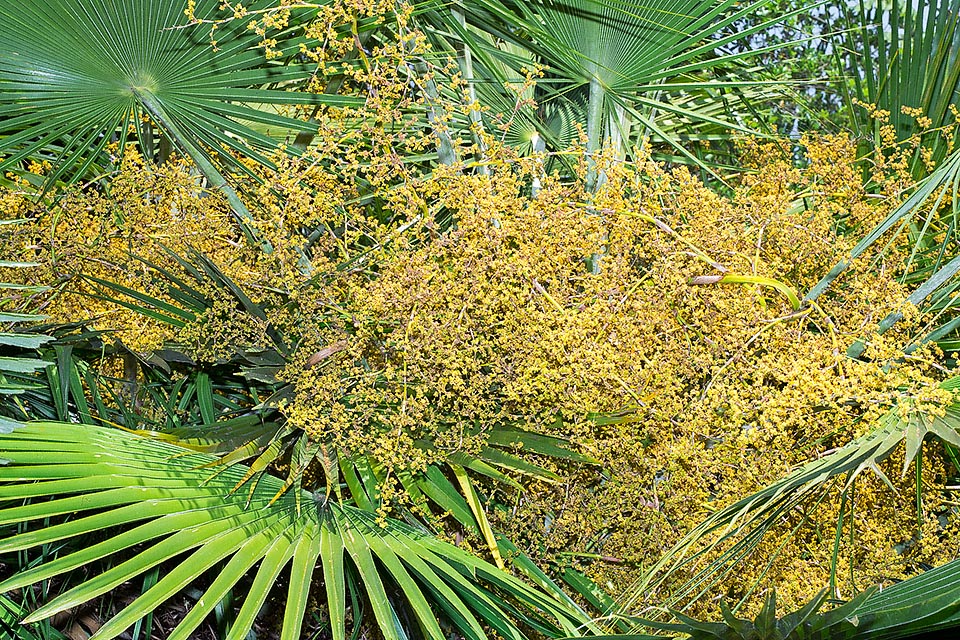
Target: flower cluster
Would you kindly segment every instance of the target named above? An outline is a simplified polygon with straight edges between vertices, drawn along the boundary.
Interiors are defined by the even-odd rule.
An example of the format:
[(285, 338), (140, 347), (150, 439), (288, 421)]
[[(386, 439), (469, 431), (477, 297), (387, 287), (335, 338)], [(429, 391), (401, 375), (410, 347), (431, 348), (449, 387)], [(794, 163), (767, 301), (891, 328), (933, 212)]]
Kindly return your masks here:
[[(895, 279), (912, 247), (891, 231), (889, 252), (868, 254), (851, 266), (814, 305), (798, 301), (852, 246), (850, 231), (869, 229), (903, 194), (912, 147), (876, 155), (871, 178), (882, 198), (869, 197), (855, 163), (856, 146), (842, 135), (803, 140), (805, 166), (799, 169), (778, 145), (744, 140), (740, 152), (747, 170), (729, 196), (710, 190), (684, 168), (668, 168), (642, 155), (629, 162), (597, 158), (600, 187), (590, 192), (582, 178), (546, 174), (542, 157), (520, 157), (477, 127), (472, 141), (450, 140), (445, 124), (478, 108), (455, 77), (453, 101), (439, 95), (422, 35), (408, 29), (401, 11), (397, 41), (354, 48), (356, 19), (376, 19), (341, 2), (307, 34), (321, 43), (301, 52), (323, 69), (313, 91), (364, 89), (365, 107), (311, 112), (318, 125), (310, 150), (294, 158), (278, 153), (269, 169), (249, 167), (261, 180), (236, 176), (253, 218), (245, 224), (262, 243), (249, 245), (222, 194), (206, 190), (190, 163), (176, 159), (152, 167), (131, 149), (106, 189), (72, 189), (41, 205), (16, 188), (0, 190), (0, 220), (27, 219), (26, 224), (1, 226), (0, 259), (36, 260), (38, 270), (2, 270), (2, 280), (54, 286), (37, 304), (56, 320), (90, 322), (141, 354), (175, 341), (203, 364), (228, 361), (239, 348), (261, 347), (278, 334), (290, 349), (278, 379), (291, 385), (279, 408), (285, 420), (325, 447), (371, 457), (383, 471), (383, 504), (406, 501), (396, 476), (419, 473), (430, 463), (481, 451), (492, 427), (508, 424), (569, 439), (600, 462), (599, 469), (540, 458), (561, 480), (524, 493), (490, 486), (493, 523), (538, 558), (558, 559), (557, 553), (611, 556), (617, 563), (580, 567), (616, 591), (710, 513), (784, 476), (791, 468), (857, 436), (891, 405), (936, 412), (954, 397), (940, 387), (939, 355), (932, 346), (901, 356), (922, 320), (905, 301), (909, 290)], [(866, 476), (857, 486), (853, 516), (858, 538), (839, 545), (838, 554), (856, 579), (896, 578), (919, 562), (938, 562), (955, 550), (938, 542), (954, 534), (955, 522), (936, 488), (947, 477), (943, 460), (925, 452), (928, 488), (917, 513), (895, 501), (879, 481)], [(788, 516), (743, 570), (725, 580), (728, 595), (742, 596), (756, 577), (774, 578), (791, 606), (798, 606), (828, 581), (840, 500), (829, 498), (816, 509)], [(109, 280), (176, 307), (163, 282), (188, 276), (179, 257), (200, 252), (267, 312), (256, 319), (216, 286), (199, 291), (207, 310), (174, 326), (142, 316), (135, 298), (101, 284)], [(248, 13), (241, 3), (225, 3), (238, 19), (250, 19), (270, 56), (270, 32), (287, 24), (284, 3), (275, 12)], [(408, 159), (449, 144), (454, 161), (432, 167)], [(892, 331), (880, 332), (880, 321), (893, 311), (906, 316)], [(356, 55), (336, 69), (323, 66), (349, 49)], [(860, 358), (847, 358), (846, 347), (859, 340), (866, 346)], [(463, 158), (482, 158), (483, 171), (469, 171)], [(432, 114), (425, 122), (409, 114), (412, 105)], [(580, 149), (570, 152), (587, 172)]]

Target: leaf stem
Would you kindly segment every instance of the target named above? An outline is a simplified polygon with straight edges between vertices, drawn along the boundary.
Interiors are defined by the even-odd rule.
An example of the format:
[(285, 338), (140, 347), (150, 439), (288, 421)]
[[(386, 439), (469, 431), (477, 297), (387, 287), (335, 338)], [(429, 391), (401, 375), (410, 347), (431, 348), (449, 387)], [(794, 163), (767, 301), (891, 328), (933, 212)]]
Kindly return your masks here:
[(694, 285), (725, 284), (755, 284), (772, 287), (785, 295), (795, 311), (799, 310), (801, 306), (801, 302), (798, 295), (789, 285), (774, 279), (761, 276), (732, 274), (721, 275), (697, 276), (690, 279), (687, 284)]

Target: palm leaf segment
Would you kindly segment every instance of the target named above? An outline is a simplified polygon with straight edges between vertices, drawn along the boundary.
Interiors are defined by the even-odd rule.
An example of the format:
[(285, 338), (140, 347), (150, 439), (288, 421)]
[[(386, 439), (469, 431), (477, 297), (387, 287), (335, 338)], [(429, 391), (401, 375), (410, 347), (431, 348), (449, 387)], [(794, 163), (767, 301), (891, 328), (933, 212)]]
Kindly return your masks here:
[[(208, 177), (216, 182), (210, 151), (230, 150), (265, 162), (259, 151), (275, 148), (277, 142), (254, 127), (298, 131), (310, 128), (305, 122), (266, 110), (263, 105), (351, 104), (347, 97), (281, 90), (284, 84), (307, 80), (316, 67), (287, 63), (298, 50), (299, 40), (293, 29), (280, 35), (276, 46), (282, 61), (267, 62), (256, 35), (243, 20), (227, 21), (214, 31), (219, 46), (213, 47), (209, 25), (189, 25), (183, 11), (186, 3), (164, 0), (54, 0), (25, 3), (14, 0), (0, 1), (0, 118), (0, 172), (42, 152), (57, 162), (53, 177), (77, 178), (95, 161), (109, 142), (119, 142), (121, 151), (133, 127), (146, 148), (152, 148), (152, 134), (144, 137), (146, 118), (156, 123), (180, 151), (192, 157)], [(198, 0), (195, 15), (201, 21), (222, 18), (218, 0)], [(247, 9), (256, 10), (271, 3), (252, 2)], [(297, 15), (291, 24), (307, 21), (308, 15)]]
[[(0, 362), (0, 433), (7, 433), (21, 425), (23, 420), (28, 417), (27, 406), (23, 400), (39, 389), (46, 390), (47, 385), (36, 381), (36, 373), (45, 369), (53, 363), (36, 357), (34, 350), (54, 339), (48, 336), (18, 331), (2, 331), (0, 335)], [(15, 314), (0, 312), (0, 323), (39, 320), (42, 316)]]
[(0, 592), (25, 587), (127, 550), (130, 557), (46, 603), (28, 617), (27, 622), (40, 620), (102, 595), (135, 576), (162, 564), (161, 579), (99, 630), (95, 638), (112, 639), (147, 613), (216, 566), (220, 571), (195, 606), (169, 636), (170, 640), (186, 640), (232, 587), (259, 564), (228, 638), (245, 638), (278, 575), (290, 566), (282, 639), (298, 639), (316, 564), (320, 559), (334, 638), (344, 638), (347, 595), (366, 596), (384, 636), (391, 640), (407, 637), (399, 620), (414, 619), (423, 638), (446, 638), (436, 619), (440, 611), (468, 638), (487, 638), (487, 627), (507, 638), (525, 637), (510, 619), (517, 614), (539, 632), (555, 637), (573, 633), (584, 620), (580, 612), (461, 550), (396, 520), (381, 528), (372, 514), (350, 506), (324, 502), (308, 492), (301, 496), (302, 509), (291, 494), (271, 503), (282, 481), (264, 475), (248, 500), (229, 491), (246, 473), (242, 466), (230, 467), (213, 476), (201, 467), (215, 459), (115, 429), (58, 423), (31, 423), (0, 439), (2, 509), (0, 523), (7, 525), (70, 516), (52, 525), (23, 532), (0, 542), (0, 552), (27, 549), (92, 532), (109, 532), (102, 541), (25, 571), (0, 584)]
[[(580, 122), (586, 124), (589, 151), (607, 143), (624, 152), (639, 131), (672, 144), (676, 153), (700, 164), (679, 142), (678, 133), (705, 127), (724, 131), (744, 128), (733, 119), (691, 105), (690, 96), (707, 93), (720, 100), (719, 94), (732, 91), (733, 102), (744, 93), (763, 89), (768, 82), (754, 80), (744, 81), (731, 75), (739, 63), (756, 52), (718, 54), (725, 45), (764, 29), (787, 15), (729, 36), (717, 35), (767, 1), (761, 0), (740, 5), (730, 0), (639, 3), (629, 1), (565, 0), (543, 0), (535, 2), (482, 1), (461, 3), (465, 24), (460, 24), (455, 14), (441, 10), (431, 16), (432, 23), (445, 25), (446, 33), (468, 46), (476, 63), (474, 77), (484, 104), (509, 106), (495, 95), (505, 81), (513, 81), (533, 64), (547, 65), (548, 75), (540, 84), (542, 104), (567, 103), (581, 112)], [(555, 143), (566, 136), (548, 126), (554, 107), (543, 110), (548, 120), (539, 124), (534, 113), (517, 114), (532, 127)], [(512, 48), (493, 43), (508, 42)]]
[[(22, 425), (21, 421), (29, 417), (26, 400), (39, 389), (44, 390), (46, 385), (36, 380), (36, 374), (48, 367), (51, 363), (38, 357), (35, 351), (55, 338), (30, 331), (25, 326), (45, 319), (45, 316), (7, 311), (5, 307), (11, 298), (5, 294), (11, 289), (16, 295), (24, 292), (23, 285), (6, 283), (0, 283), (0, 435)], [(15, 269), (35, 267), (36, 263), (6, 261), (0, 260), (0, 268)], [(24, 223), (22, 219), (0, 221), (0, 226)], [(28, 287), (34, 290), (43, 290), (47, 287)]]

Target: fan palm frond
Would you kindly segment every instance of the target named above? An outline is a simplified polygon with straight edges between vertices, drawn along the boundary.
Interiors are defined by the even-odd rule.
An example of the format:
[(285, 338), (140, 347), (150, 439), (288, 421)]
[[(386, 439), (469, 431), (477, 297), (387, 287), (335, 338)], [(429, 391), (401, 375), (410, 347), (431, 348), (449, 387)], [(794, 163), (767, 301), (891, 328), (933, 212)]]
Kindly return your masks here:
[[(744, 51), (721, 53), (725, 46), (790, 16), (785, 15), (730, 36), (716, 37), (722, 30), (766, 3), (761, 0), (741, 6), (729, 0), (706, 2), (691, 0), (669, 5), (645, 5), (630, 1), (564, 0), (521, 2), (485, 0), (461, 4), (455, 12), (444, 7), (427, 14), (440, 39), (462, 43), (471, 51), (477, 93), (488, 104), (498, 103), (493, 95), (507, 82), (514, 82), (537, 63), (548, 68), (548, 76), (539, 83), (537, 100), (543, 104), (568, 99), (573, 93), (584, 94), (578, 120), (585, 129), (588, 151), (598, 150), (602, 144), (614, 145), (623, 156), (638, 139), (648, 135), (671, 146), (677, 155), (696, 165), (706, 166), (681, 144), (681, 136), (696, 140), (698, 127), (706, 122), (726, 130), (748, 130), (730, 113), (729, 104), (737, 102), (740, 93), (774, 89), (775, 83), (755, 78), (743, 79), (730, 72), (756, 52)], [(690, 108), (689, 97), (720, 91), (727, 95), (711, 102), (724, 105), (723, 113), (716, 114), (710, 109)], [(527, 116), (539, 125), (541, 136), (550, 137), (550, 127), (535, 113)]]
[[(940, 133), (956, 121), (955, 109), (960, 100), (960, 67), (957, 63), (960, 55), (960, 3), (955, 0), (937, 0), (919, 5), (895, 0), (890, 4), (880, 3), (870, 6), (864, 3), (846, 6), (847, 22), (856, 27), (847, 31), (845, 59), (851, 68), (856, 96), (861, 101), (886, 111), (900, 141), (906, 140), (915, 134), (921, 134), (934, 162), (942, 162), (957, 135), (945, 136)], [(855, 117), (854, 124), (878, 142), (881, 122), (870, 123), (864, 118)], [(918, 109), (929, 121), (929, 132), (921, 130), (914, 115), (903, 111)], [(918, 154), (913, 163), (914, 174), (919, 177), (926, 172)], [(863, 112), (853, 111), (855, 116)]]
[[(220, 164), (241, 168), (232, 153), (266, 163), (264, 151), (276, 149), (278, 140), (255, 129), (256, 124), (284, 131), (316, 130), (316, 126), (272, 110), (268, 106), (357, 104), (355, 99), (342, 96), (285, 90), (286, 85), (306, 82), (317, 67), (294, 61), (302, 36), (292, 27), (277, 37), (279, 60), (267, 61), (257, 35), (241, 20), (219, 21), (214, 47), (209, 25), (190, 24), (182, 11), (187, 4), (162, 0), (59, 0), (25, 4), (11, 0), (1, 0), (0, 13), (0, 115), (0, 173), (16, 166), (23, 160), (36, 157), (51, 159), (55, 165), (47, 181), (76, 180), (102, 159), (102, 152), (113, 142), (119, 155), (128, 140), (139, 139), (144, 150), (153, 149), (153, 125), (178, 149), (193, 160), (214, 188), (222, 188), (241, 217), (246, 209), (215, 165)], [(198, 20), (220, 19), (218, 0), (198, 0), (194, 12)], [(302, 25), (310, 16), (299, 8), (291, 24)], [(267, 2), (255, 2), (246, 7), (253, 11), (271, 5)]]
[(123, 552), (130, 555), (32, 612), (25, 622), (41, 620), (99, 596), (154, 567), (164, 566), (160, 580), (102, 627), (94, 637), (104, 640), (114, 637), (209, 570), (219, 566), (217, 577), (168, 638), (185, 640), (244, 575), (255, 572), (229, 638), (245, 638), (279, 574), (290, 567), (282, 639), (298, 639), (315, 566), (320, 561), (333, 636), (343, 639), (347, 590), (368, 598), (378, 624), (386, 638), (399, 640), (412, 632), (399, 621), (414, 620), (421, 637), (445, 638), (436, 618), (441, 611), (468, 638), (487, 638), (487, 627), (508, 638), (525, 638), (512, 613), (552, 638), (571, 633), (587, 622), (579, 611), (453, 546), (399, 521), (377, 522), (375, 514), (304, 491), (298, 499), (289, 494), (276, 498), (283, 481), (263, 475), (247, 497), (230, 492), (248, 471), (241, 464), (213, 473), (205, 467), (216, 458), (108, 427), (59, 423), (30, 423), (0, 437), (0, 455), (6, 462), (0, 469), (0, 524), (26, 523), (67, 516), (46, 527), (30, 529), (0, 542), (2, 553), (26, 549), (92, 532), (104, 532), (103, 540), (17, 574), (0, 584), (0, 592), (20, 588)]

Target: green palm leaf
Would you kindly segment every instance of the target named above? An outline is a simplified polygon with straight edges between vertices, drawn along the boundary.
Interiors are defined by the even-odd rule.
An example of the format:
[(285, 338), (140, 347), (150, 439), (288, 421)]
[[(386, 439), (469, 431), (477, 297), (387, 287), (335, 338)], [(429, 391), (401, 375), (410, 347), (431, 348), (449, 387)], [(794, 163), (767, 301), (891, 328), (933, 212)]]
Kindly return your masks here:
[(857, 638), (864, 640), (891, 640), (909, 637), (922, 633), (932, 633), (960, 626), (960, 559), (946, 564), (913, 577), (871, 594), (855, 612), (858, 619)]
[[(891, 124), (896, 128), (898, 140), (903, 141), (919, 131), (914, 118), (900, 111), (902, 107), (919, 108), (931, 121), (932, 129), (941, 129), (956, 121), (950, 107), (960, 102), (960, 66), (957, 59), (960, 54), (960, 3), (956, 0), (937, 0), (919, 5), (895, 0), (890, 4), (877, 4), (871, 7), (862, 2), (852, 11), (847, 6), (847, 21), (858, 28), (846, 32), (846, 60), (855, 82), (854, 91), (860, 100), (888, 111)], [(934, 161), (941, 162), (951, 145), (948, 139), (935, 132), (924, 135), (924, 144), (930, 148)], [(869, 123), (866, 118), (855, 118), (854, 124), (866, 132), (872, 132), (878, 140), (880, 123)], [(914, 174), (920, 176), (925, 172), (918, 156), (913, 163)]]
[[(290, 579), (282, 637), (291, 640), (299, 637), (314, 565), (321, 562), (334, 638), (344, 638), (346, 590), (367, 594), (384, 637), (399, 640), (411, 632), (428, 638), (443, 638), (433, 607), (443, 612), (467, 638), (487, 638), (487, 626), (507, 638), (525, 638), (510, 612), (554, 637), (572, 633), (586, 621), (576, 608), (547, 595), (467, 553), (395, 520), (382, 527), (371, 513), (303, 493), (301, 510), (292, 494), (274, 500), (282, 481), (263, 475), (248, 500), (229, 491), (247, 472), (242, 466), (232, 466), (213, 476), (202, 467), (214, 458), (115, 429), (60, 423), (32, 423), (0, 437), (0, 456), (7, 462), (0, 470), (0, 523), (9, 525), (70, 516), (0, 541), (0, 552), (13, 552), (101, 531), (101, 541), (21, 572), (0, 584), (0, 592), (20, 588), (109, 557), (116, 560), (111, 566), (48, 602), (28, 616), (26, 623), (41, 620), (97, 597), (152, 568), (162, 566), (161, 579), (107, 623), (93, 637), (105, 640), (116, 636), (213, 567), (220, 567), (216, 579), (168, 638), (184, 640), (221, 602), (229, 589), (251, 571), (254, 577), (228, 638), (245, 638), (279, 573), (289, 571)], [(414, 619), (418, 629), (406, 629), (399, 621)]]
[[(588, 152), (610, 143), (623, 155), (643, 135), (651, 135), (673, 147), (676, 154), (695, 164), (705, 165), (680, 144), (680, 133), (694, 136), (701, 125), (719, 125), (723, 131), (745, 130), (729, 112), (714, 114), (711, 108), (686, 108), (691, 98), (701, 96), (708, 105), (736, 103), (745, 92), (769, 91), (773, 85), (758, 78), (743, 79), (732, 72), (754, 52), (717, 54), (723, 46), (771, 26), (791, 13), (733, 35), (720, 38), (716, 34), (764, 4), (764, 0), (739, 5), (731, 0), (639, 3), (627, 0), (541, 0), (536, 2), (484, 1), (462, 3), (463, 25), (447, 8), (425, 13), (443, 42), (460, 42), (471, 50), (477, 92), (485, 104), (512, 104), (513, 100), (496, 97), (500, 87), (522, 76), (521, 69), (538, 63), (546, 66), (548, 75), (539, 83), (537, 100), (544, 105), (555, 101), (581, 105), (578, 120), (586, 127)], [(538, 125), (540, 136), (554, 141), (549, 123), (528, 112), (522, 118)], [(721, 100), (716, 91), (729, 91)]]
[[(214, 165), (213, 152), (220, 160), (237, 168), (230, 151), (264, 162), (263, 151), (275, 148), (277, 141), (253, 128), (254, 124), (300, 132), (316, 127), (270, 110), (263, 105), (355, 104), (350, 97), (280, 90), (286, 84), (306, 81), (315, 70), (311, 65), (266, 61), (257, 36), (242, 20), (227, 21), (217, 31), (218, 49), (211, 44), (209, 25), (189, 25), (183, 13), (186, 3), (164, 0), (59, 0), (26, 4), (12, 0), (0, 1), (0, 120), (0, 174), (26, 159), (43, 154), (57, 165), (50, 179), (77, 180), (92, 164), (101, 162), (101, 153), (110, 142), (118, 142), (121, 154), (127, 140), (138, 136), (145, 150), (153, 147), (152, 121), (182, 153), (190, 156), (216, 189), (227, 184)], [(280, 35), (276, 47), (286, 60), (298, 51), (298, 35), (291, 30)], [(220, 18), (217, 0), (198, 0), (195, 17), (208, 20)], [(229, 188), (227, 194), (239, 214), (246, 210)], [(310, 15), (297, 11), (291, 24), (305, 21)], [(253, 2), (247, 9), (265, 8), (270, 2)]]

